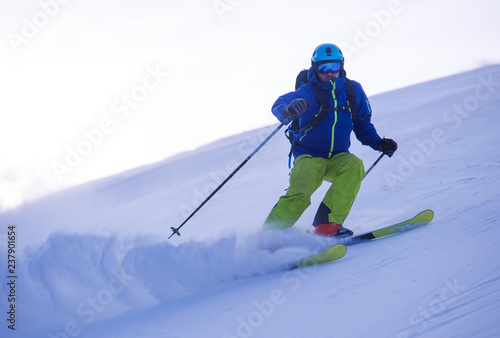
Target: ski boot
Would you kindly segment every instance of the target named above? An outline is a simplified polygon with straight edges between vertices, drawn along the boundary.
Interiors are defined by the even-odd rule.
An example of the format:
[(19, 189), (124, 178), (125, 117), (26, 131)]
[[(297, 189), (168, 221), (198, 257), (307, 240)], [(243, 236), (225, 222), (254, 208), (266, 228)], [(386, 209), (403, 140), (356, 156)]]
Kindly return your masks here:
[(313, 233), (317, 235), (328, 237), (336, 237), (340, 238), (352, 236), (353, 235), (353, 231), (349, 230), (351, 229), (346, 228), (339, 224), (335, 223), (321, 223), (316, 226), (315, 229)]

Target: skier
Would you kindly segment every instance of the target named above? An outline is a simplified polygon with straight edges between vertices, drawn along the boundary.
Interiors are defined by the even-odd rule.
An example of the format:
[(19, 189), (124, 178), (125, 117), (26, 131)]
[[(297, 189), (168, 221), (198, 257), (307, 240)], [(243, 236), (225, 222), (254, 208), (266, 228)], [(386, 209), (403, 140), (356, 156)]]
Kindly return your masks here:
[(397, 143), (391, 139), (381, 138), (371, 122), (371, 108), (366, 95), (358, 82), (347, 79), (344, 67), (344, 58), (340, 49), (335, 44), (321, 44), (314, 50), (311, 61), (311, 66), (307, 72), (307, 82), (296, 90), (279, 97), (272, 107), (272, 111), (279, 121), (298, 119), (298, 130), (292, 130), (293, 136), (292, 152), (294, 157), (294, 164), (290, 174), (289, 187), (286, 192), (279, 200), (268, 216), (264, 224), (264, 229), (283, 229), (293, 226), (310, 204), (310, 197), (321, 185), (323, 181), (331, 182), (331, 185), (318, 209), (313, 222), (314, 231), (316, 235), (345, 237), (354, 235), (352, 231), (342, 226), (350, 211), (361, 184), (365, 171), (362, 161), (353, 154), (349, 153), (350, 135), (353, 130), (359, 142), (392, 157), (397, 148)]

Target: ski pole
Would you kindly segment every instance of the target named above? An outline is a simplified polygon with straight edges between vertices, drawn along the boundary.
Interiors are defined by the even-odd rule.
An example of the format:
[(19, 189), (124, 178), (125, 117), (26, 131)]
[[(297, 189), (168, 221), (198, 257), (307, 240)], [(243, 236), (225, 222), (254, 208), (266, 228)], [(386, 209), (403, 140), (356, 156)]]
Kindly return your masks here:
[(183, 223), (176, 228), (171, 226), (172, 234), (167, 238), (169, 239), (175, 234), (180, 235), (179, 229), (183, 227), (207, 202), (236, 174), (264, 145), (285, 125), (289, 123), (289, 119), (285, 119), (257, 148), (228, 176), (200, 205), (191, 213)]
[(364, 178), (363, 176), (362, 181), (375, 166), (382, 158), (385, 154), (386, 153), (382, 153), (378, 158), (366, 172)]

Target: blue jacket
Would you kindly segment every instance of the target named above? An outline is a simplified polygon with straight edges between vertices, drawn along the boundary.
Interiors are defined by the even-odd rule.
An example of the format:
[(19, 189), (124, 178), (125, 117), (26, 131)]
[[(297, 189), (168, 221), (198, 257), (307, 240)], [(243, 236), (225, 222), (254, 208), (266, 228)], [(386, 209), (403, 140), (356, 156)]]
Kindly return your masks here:
[[(363, 145), (367, 145), (376, 150), (377, 145), (381, 139), (371, 121), (371, 108), (366, 94), (358, 82), (352, 80), (356, 93), (357, 103), (356, 116), (353, 122), (350, 110), (334, 111), (328, 112), (319, 125), (314, 126), (295, 135), (296, 145), (293, 152), (295, 158), (303, 154), (326, 158), (330, 158), (341, 152), (349, 152), (351, 131), (354, 131), (357, 138)], [(309, 82), (293, 92), (288, 93), (279, 97), (272, 107), (272, 111), (281, 123), (285, 120), (282, 116), (285, 109), (296, 98), (305, 98), (311, 105), (299, 118), (299, 128), (306, 126), (320, 110), (321, 105), (315, 93), (311, 83), (317, 83), (319, 89), (326, 91), (328, 99), (328, 109), (347, 105), (347, 95), (345, 87), (346, 75), (344, 71), (340, 77), (328, 82), (320, 83), (316, 78), (311, 67), (308, 72), (308, 78)]]

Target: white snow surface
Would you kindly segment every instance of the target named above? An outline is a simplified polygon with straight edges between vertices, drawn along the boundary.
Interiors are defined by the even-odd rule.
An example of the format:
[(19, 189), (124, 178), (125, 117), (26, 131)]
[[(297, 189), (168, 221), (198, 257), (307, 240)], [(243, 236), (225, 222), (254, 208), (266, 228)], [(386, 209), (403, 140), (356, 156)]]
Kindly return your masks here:
[[(400, 235), (349, 247), (346, 256), (338, 261), (303, 269), (287, 270), (288, 262), (327, 247), (334, 242), (308, 233), (317, 207), (328, 187), (325, 183), (313, 196), (312, 205), (290, 231), (261, 232), (261, 224), (288, 184), (287, 156), (290, 145), (280, 131), (181, 229), (182, 236), (169, 239), (170, 227), (177, 227), (278, 125), (274, 125), (227, 138), (193, 151), (150, 165), (63, 191), (0, 214), (1, 271), (0, 314), (0, 336), (6, 337), (401, 337), (500, 337), (500, 229), (499, 218), (500, 184), (500, 66), (494, 65), (371, 97), (373, 121), (380, 135), (395, 139), (400, 147), (392, 158), (385, 157), (365, 179), (345, 225), (360, 234), (413, 216), (428, 207), (436, 211), (432, 224)], [(16, 224), (16, 331), (8, 330), (9, 292), (7, 265), (7, 225)], [(361, 145), (353, 136), (351, 150), (369, 167), (380, 153)], [(282, 247), (274, 255), (263, 249), (267, 246)]]

